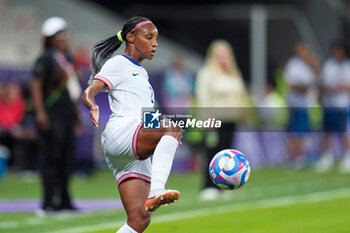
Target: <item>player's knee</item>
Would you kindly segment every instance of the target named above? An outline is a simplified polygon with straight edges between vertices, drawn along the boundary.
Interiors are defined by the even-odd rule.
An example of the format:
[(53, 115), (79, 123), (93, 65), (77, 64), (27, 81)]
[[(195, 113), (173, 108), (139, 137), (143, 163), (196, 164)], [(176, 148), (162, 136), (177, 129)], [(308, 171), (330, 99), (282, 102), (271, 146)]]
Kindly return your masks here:
[(170, 127), (166, 130), (165, 134), (168, 135), (170, 135), (176, 138), (178, 138), (181, 133), (181, 136), (183, 131), (182, 129), (179, 125), (175, 125), (175, 126)]
[(182, 128), (178, 125), (177, 124), (174, 128), (174, 131), (177, 132), (181, 132), (182, 130)]

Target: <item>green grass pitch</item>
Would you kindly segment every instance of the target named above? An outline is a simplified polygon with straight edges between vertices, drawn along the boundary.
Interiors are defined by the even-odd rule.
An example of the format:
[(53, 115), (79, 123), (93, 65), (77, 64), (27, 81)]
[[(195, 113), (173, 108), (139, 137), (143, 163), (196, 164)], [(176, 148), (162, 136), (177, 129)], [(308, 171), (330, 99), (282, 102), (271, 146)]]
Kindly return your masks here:
[[(279, 168), (263, 169), (252, 169), (250, 179), (246, 185), (240, 189), (228, 192), (225, 199), (214, 201), (202, 201), (198, 198), (202, 180), (201, 174), (197, 173), (189, 174), (172, 174), (167, 186), (181, 191), (182, 196), (177, 203), (168, 207), (162, 207), (152, 215), (152, 222), (146, 233), (174, 232), (189, 233), (195, 232), (208, 233), (220, 232), (261, 233), (334, 233), (349, 233), (350, 205), (350, 183), (349, 174), (339, 174), (335, 170), (325, 174), (316, 174), (310, 169), (296, 171)], [(88, 213), (74, 214), (65, 214), (43, 217), (38, 217), (33, 213), (0, 213), (0, 233), (114, 233), (124, 222), (126, 217), (123, 210), (109, 210)], [(100, 171), (90, 178), (74, 177), (71, 186), (74, 198), (93, 199), (104, 199), (119, 198), (115, 183), (109, 171)], [(40, 199), (40, 185), (36, 176), (30, 180), (25, 176), (9, 173), (5, 180), (0, 181), (0, 200)]]

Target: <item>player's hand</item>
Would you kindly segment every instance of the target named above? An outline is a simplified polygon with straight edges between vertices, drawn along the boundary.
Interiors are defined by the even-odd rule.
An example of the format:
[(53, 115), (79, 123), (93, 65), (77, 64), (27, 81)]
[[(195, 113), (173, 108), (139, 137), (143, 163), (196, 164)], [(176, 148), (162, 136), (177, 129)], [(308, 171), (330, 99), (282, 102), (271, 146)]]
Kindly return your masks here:
[(36, 114), (36, 119), (39, 129), (43, 131), (47, 131), (50, 127), (50, 123), (47, 113), (44, 111), (38, 111)]
[(99, 127), (98, 123), (99, 121), (99, 107), (97, 105), (93, 105), (95, 106), (91, 107), (90, 111), (90, 115), (92, 122), (96, 129), (100, 128)]
[(184, 130), (182, 128), (179, 133), (176, 138), (177, 138), (179, 145), (182, 145), (182, 141), (181, 140), (183, 137)]

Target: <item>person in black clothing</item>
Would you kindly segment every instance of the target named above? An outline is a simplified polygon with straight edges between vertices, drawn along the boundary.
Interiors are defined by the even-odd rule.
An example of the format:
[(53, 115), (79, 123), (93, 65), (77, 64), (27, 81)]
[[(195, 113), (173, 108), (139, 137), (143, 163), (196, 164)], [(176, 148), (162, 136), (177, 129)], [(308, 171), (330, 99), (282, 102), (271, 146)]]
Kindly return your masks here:
[(38, 134), (39, 164), (39, 168), (43, 186), (43, 193), (42, 208), (44, 211), (67, 210), (76, 210), (72, 203), (68, 188), (69, 180), (71, 175), (74, 162), (75, 142), (75, 134), (74, 129), (77, 117), (75, 101), (80, 97), (79, 83), (71, 54), (67, 50), (68, 41), (66, 32), (67, 24), (63, 18), (57, 17), (51, 17), (45, 21), (42, 27), (42, 34), (44, 38), (44, 49), (42, 53), (36, 61), (33, 70), (33, 81), (31, 85), (31, 94), (34, 106), (36, 123)]

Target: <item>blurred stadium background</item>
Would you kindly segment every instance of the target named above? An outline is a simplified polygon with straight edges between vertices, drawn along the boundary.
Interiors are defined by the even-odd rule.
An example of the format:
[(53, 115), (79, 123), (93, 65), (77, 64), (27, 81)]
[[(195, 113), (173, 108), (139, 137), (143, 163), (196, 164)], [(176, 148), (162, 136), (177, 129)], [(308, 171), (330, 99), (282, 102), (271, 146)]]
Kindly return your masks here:
[[(152, 62), (145, 61), (144, 65), (148, 71), (159, 105), (164, 104), (162, 81), (165, 71), (170, 67), (175, 56), (182, 56), (194, 76), (204, 62), (206, 49), (212, 40), (222, 38), (230, 42), (234, 49), (237, 62), (253, 100), (257, 102), (263, 99), (269, 86), (276, 87), (282, 66), (293, 54), (295, 44), (300, 41), (308, 42), (322, 63), (330, 54), (330, 47), (334, 41), (341, 39), (349, 46), (350, 26), (350, 0), (265, 0), (169, 1), (101, 0), (0, 0), (0, 84), (15, 80), (19, 85), (26, 104), (26, 114), (20, 124), (22, 130), (16, 139), (21, 146), (9, 154), (7, 149), (0, 145), (0, 232), (45, 232), (49, 233), (68, 232), (113, 232), (122, 225), (125, 219), (114, 181), (105, 166), (99, 138), (104, 126), (97, 132), (91, 124), (88, 111), (81, 105), (81, 115), (83, 122), (83, 130), (77, 137), (75, 176), (71, 185), (74, 198), (82, 213), (43, 217), (35, 214), (40, 202), (40, 184), (38, 180), (33, 113), (28, 87), (31, 81), (31, 71), (34, 60), (41, 52), (41, 26), (44, 20), (51, 16), (62, 16), (68, 23), (72, 51), (84, 76), (84, 89), (89, 78), (89, 47), (94, 42), (116, 33), (127, 19), (136, 15), (148, 16), (157, 26), (160, 32), (158, 53)], [(146, 232), (344, 232), (349, 232), (347, 222), (350, 216), (350, 180), (348, 174), (339, 174), (335, 168), (324, 174), (316, 174), (311, 166), (320, 156), (321, 145), (319, 133), (306, 137), (308, 166), (300, 170), (287, 167), (286, 132), (263, 132), (241, 125), (232, 145), (247, 155), (252, 167), (252, 175), (247, 185), (240, 190), (229, 192), (227, 199), (209, 202), (201, 201), (198, 197), (202, 184), (201, 155), (193, 153), (187, 137), (183, 146), (177, 151), (170, 180), (183, 194), (183, 200), (172, 207), (162, 209), (154, 215), (154, 221)], [(97, 101), (101, 108), (101, 127), (107, 122), (109, 115), (106, 94), (99, 94)], [(341, 144), (336, 140), (335, 154), (340, 158), (342, 151)]]

